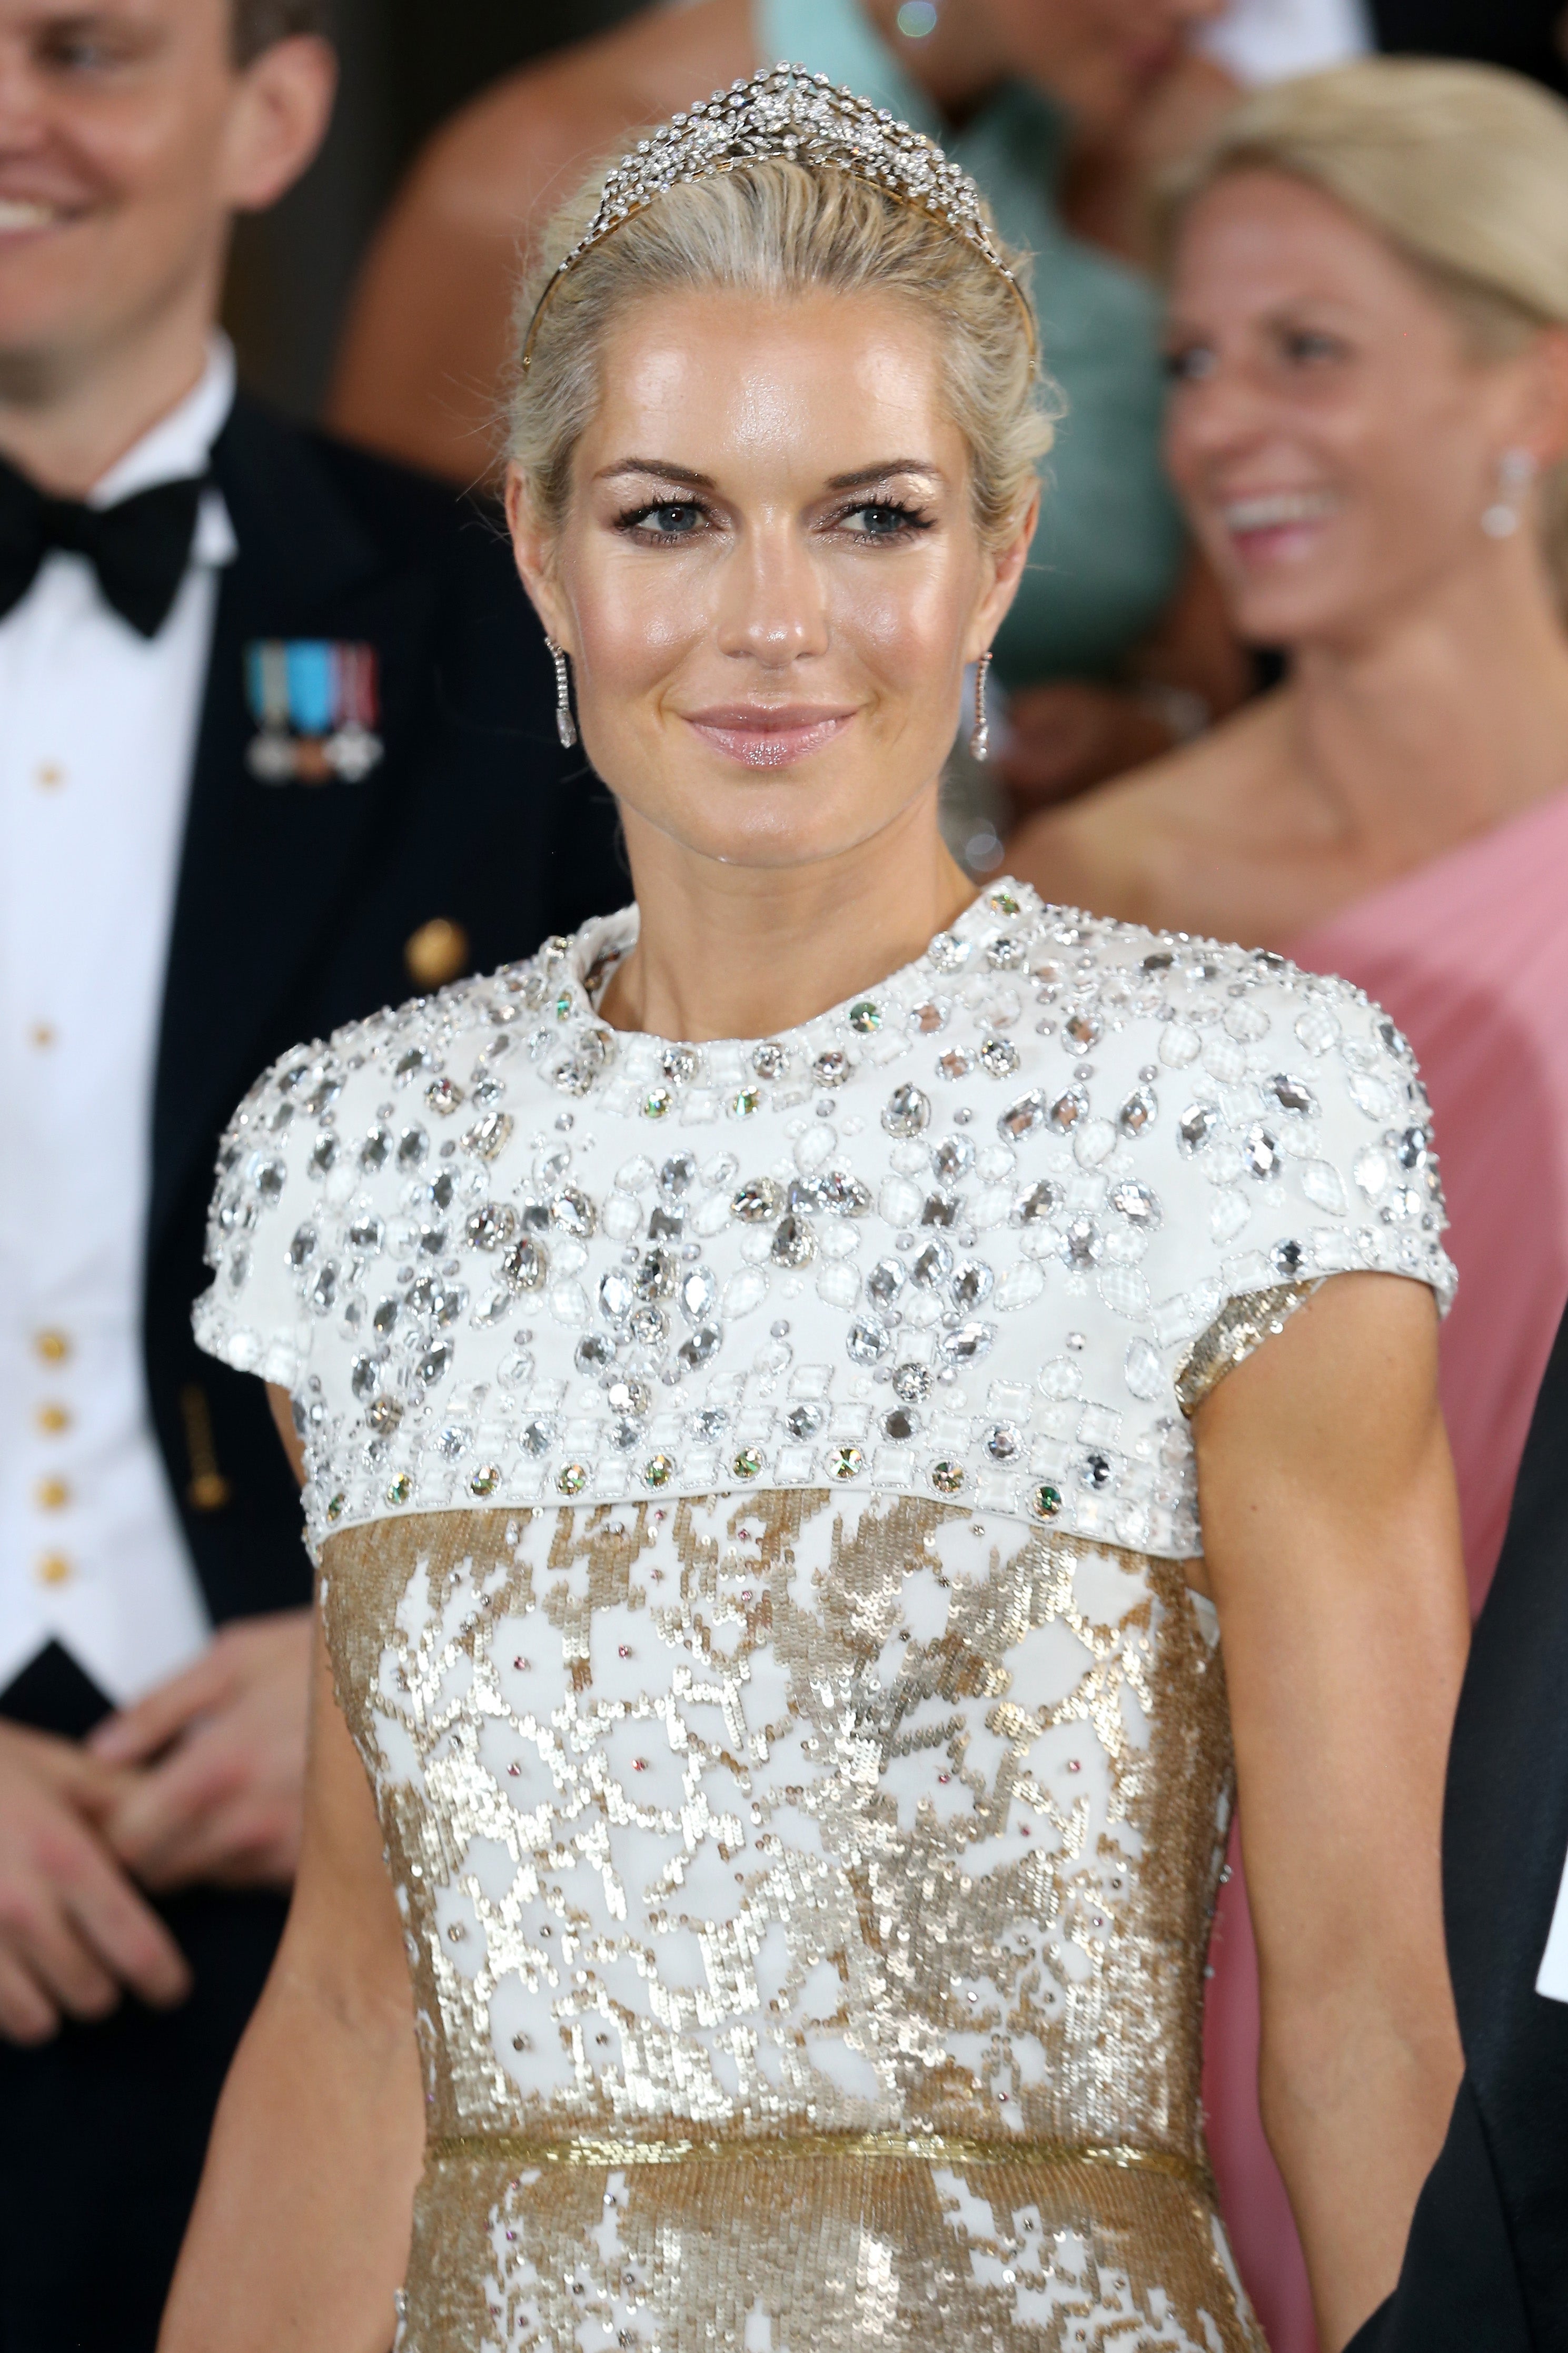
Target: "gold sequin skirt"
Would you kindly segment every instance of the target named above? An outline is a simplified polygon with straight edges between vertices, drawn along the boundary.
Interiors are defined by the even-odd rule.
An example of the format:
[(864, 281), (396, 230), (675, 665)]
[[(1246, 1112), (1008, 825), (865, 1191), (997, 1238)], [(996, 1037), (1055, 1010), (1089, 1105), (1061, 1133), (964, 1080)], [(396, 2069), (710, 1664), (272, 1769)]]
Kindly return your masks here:
[(746, 2141), (674, 2151), (634, 2145), (510, 2143), (476, 2138), (432, 2147), (419, 2193), (398, 2349), (405, 2353), (1265, 2353), (1202, 2175), (1180, 2160), (1137, 2151), (1078, 2151), (936, 2143), (931, 2154), (812, 2140)]

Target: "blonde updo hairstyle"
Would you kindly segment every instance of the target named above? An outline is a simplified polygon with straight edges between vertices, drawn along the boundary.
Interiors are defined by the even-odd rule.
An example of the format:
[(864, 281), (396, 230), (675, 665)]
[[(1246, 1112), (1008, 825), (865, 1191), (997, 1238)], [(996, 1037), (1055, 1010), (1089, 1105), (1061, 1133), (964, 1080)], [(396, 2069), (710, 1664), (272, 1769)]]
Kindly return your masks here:
[[(1005, 544), (1034, 487), (1037, 465), (1051, 445), (1057, 405), (1037, 363), (1023, 290), (1026, 257), (1004, 253), (1020, 280), (1017, 291), (973, 244), (932, 216), (846, 172), (770, 156), (668, 189), (590, 248), (555, 285), (535, 322), (535, 307), (558, 264), (580, 241), (595, 212), (605, 174), (599, 172), (553, 219), (518, 301), (508, 454), (521, 473), (534, 514), (549, 532), (560, 528), (568, 501), (574, 450), (599, 406), (602, 355), (607, 336), (635, 305), (667, 295), (717, 290), (789, 300), (816, 290), (891, 296), (922, 316), (938, 334), (948, 410), (969, 446), (973, 517), (983, 543), (992, 550)], [(531, 322), (534, 334), (526, 371), (521, 362)]]
[[(1511, 357), (1546, 327), (1568, 327), (1568, 105), (1533, 82), (1504, 69), (1436, 59), (1371, 58), (1261, 90), (1239, 103), (1206, 143), (1166, 178), (1157, 224), (1167, 261), (1191, 205), (1225, 177), (1256, 168), (1284, 174), (1327, 194), (1391, 245), (1452, 311), (1473, 353), (1481, 360)], [(1560, 603), (1568, 613), (1568, 459), (1549, 470), (1540, 485), (1543, 548)]]

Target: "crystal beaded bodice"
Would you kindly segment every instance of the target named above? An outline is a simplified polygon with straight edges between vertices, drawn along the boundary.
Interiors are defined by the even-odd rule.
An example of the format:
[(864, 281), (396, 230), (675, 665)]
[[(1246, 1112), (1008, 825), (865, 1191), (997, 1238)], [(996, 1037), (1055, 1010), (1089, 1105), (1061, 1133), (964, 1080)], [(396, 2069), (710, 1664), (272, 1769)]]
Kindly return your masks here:
[(1201, 1549), (1185, 1409), (1329, 1273), (1365, 1266), (1451, 1285), (1425, 1104), (1407, 1050), (1364, 997), (1265, 957), (1068, 915), (1007, 884), (984, 896), (913, 965), (810, 1025), (764, 1041), (689, 1047), (610, 1033), (595, 1015), (596, 976), (634, 935), (632, 916), (286, 1059), (246, 1103), (224, 1149), (200, 1334), (216, 1354), (289, 1385), (310, 1457), (308, 1504), (340, 1697), (377, 1795), (414, 1973), (432, 2118), (403, 2339), (412, 2352), (595, 2345), (773, 2353), (858, 2344), (1237, 2352), (1257, 2343), (1206, 2196), (1197, 2104), (1202, 1962), (1229, 1802), (1228, 1737), (1215, 1620), (1180, 1566)]
[(691, 1047), (611, 1032), (595, 1017), (592, 974), (635, 938), (635, 913), (605, 919), (529, 962), (384, 1015), (283, 1060), (246, 1102), (224, 1145), (209, 1246), (217, 1279), (196, 1310), (204, 1345), (293, 1390), (306, 1440), (311, 1535), (409, 1509), (700, 1493), (758, 1483), (932, 1494), (1176, 1558), (1202, 1549), (1179, 1382), (1229, 1303), (1352, 1267), (1385, 1269), (1452, 1288), (1425, 1099), (1406, 1045), (1358, 991), (1256, 955), (1064, 913), (1012, 884), (987, 893), (915, 963), (862, 997), (773, 1040)]

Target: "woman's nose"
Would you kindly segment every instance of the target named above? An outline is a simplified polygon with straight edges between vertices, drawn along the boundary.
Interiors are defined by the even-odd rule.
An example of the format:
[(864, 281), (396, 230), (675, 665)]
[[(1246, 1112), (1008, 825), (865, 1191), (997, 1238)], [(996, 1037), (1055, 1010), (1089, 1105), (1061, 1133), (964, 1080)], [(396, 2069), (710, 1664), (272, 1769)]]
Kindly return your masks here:
[(721, 650), (775, 667), (826, 649), (828, 633), (825, 596), (812, 555), (796, 530), (784, 523), (743, 533), (734, 553), (723, 567), (718, 617)]
[(1206, 375), (1177, 385), (1167, 414), (1166, 440), (1173, 466), (1179, 467), (1182, 453), (1212, 456), (1249, 441), (1267, 428), (1268, 406), (1247, 367), (1236, 359), (1216, 354)]
[(46, 132), (40, 83), (24, 40), (9, 35), (0, 38), (0, 163), (12, 157), (33, 156), (41, 145)]

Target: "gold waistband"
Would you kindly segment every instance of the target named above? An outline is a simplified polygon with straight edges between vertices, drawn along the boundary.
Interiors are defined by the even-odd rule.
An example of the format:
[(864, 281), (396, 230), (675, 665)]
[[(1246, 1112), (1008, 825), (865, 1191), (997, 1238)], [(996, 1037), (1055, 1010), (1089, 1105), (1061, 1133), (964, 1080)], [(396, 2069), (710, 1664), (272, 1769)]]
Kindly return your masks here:
[(854, 2135), (782, 2135), (773, 2137), (643, 2140), (590, 2137), (553, 2139), (503, 2134), (440, 2137), (427, 2144), (426, 2158), (436, 2163), (457, 2161), (499, 2162), (516, 2167), (595, 2167), (606, 2168), (697, 2162), (791, 2162), (826, 2158), (915, 2159), (936, 2165), (1061, 2167), (1080, 2165), (1157, 2173), (1176, 2179), (1213, 2200), (1213, 2180), (1202, 2164), (1175, 2153), (1123, 2145), (1066, 2144), (1037, 2139), (1001, 2140), (884, 2131)]

